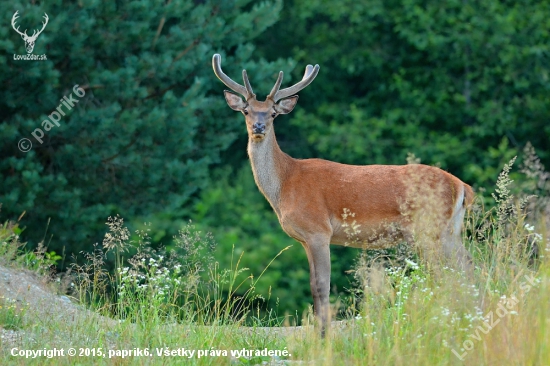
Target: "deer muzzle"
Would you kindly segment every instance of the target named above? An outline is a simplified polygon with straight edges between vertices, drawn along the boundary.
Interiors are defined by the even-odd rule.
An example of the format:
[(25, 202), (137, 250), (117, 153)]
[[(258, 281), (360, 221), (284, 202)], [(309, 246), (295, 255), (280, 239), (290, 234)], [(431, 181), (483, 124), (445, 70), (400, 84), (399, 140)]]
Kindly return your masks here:
[(265, 134), (265, 127), (266, 127), (264, 123), (254, 123), (252, 127), (252, 130), (253, 134)]

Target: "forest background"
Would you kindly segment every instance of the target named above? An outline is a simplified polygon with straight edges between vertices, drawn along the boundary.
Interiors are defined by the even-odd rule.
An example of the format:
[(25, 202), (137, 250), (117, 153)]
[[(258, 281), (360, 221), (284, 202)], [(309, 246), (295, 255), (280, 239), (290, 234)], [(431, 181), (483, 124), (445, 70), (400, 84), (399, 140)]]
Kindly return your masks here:
[[(349, 164), (405, 164), (409, 152), (428, 165), (437, 165), (472, 185), (479, 192), (494, 185), (501, 167), (531, 143), (544, 164), (550, 166), (550, 80), (550, 3), (533, 1), (366, 1), (280, 0), (258, 2), (243, 0), (212, 1), (204, 0), (139, 1), (53, 0), (40, 2), (11, 1), (0, 3), (0, 160), (0, 221), (20, 219), (21, 237), (31, 250), (43, 242), (60, 271), (66, 270), (72, 260), (81, 261), (105, 235), (107, 217), (121, 215), (132, 231), (151, 227), (151, 245), (172, 248), (172, 237), (191, 219), (198, 230), (212, 233), (217, 245), (211, 253), (224, 269), (242, 255), (240, 266), (248, 269), (241, 276), (258, 275), (279, 252), (290, 245), (270, 266), (255, 289), (266, 298), (262, 306), (277, 308), (277, 313), (301, 313), (310, 303), (308, 262), (301, 246), (283, 233), (272, 209), (256, 188), (246, 153), (247, 136), (243, 116), (227, 108), (222, 93), (224, 87), (211, 70), (212, 54), (221, 53), (223, 70), (238, 83), (244, 67), (259, 98), (268, 94), (280, 70), (284, 70), (286, 86), (300, 79), (307, 63), (322, 66), (316, 80), (302, 92), (294, 113), (276, 119), (277, 138), (282, 150), (296, 158), (318, 157)], [(354, 281), (348, 274), (359, 251), (353, 249), (333, 247), (332, 295), (344, 297)], [(26, 54), (23, 41), (10, 24), (16, 10), (20, 29), (39, 29), (47, 12), (50, 21), (37, 39), (33, 54), (47, 54), (45, 61), (15, 60), (13, 55)], [(31, 135), (58, 107), (62, 98), (73, 93), (76, 84), (85, 94), (39, 142)], [(27, 137), (33, 144), (31, 151), (22, 152), (17, 143)]]

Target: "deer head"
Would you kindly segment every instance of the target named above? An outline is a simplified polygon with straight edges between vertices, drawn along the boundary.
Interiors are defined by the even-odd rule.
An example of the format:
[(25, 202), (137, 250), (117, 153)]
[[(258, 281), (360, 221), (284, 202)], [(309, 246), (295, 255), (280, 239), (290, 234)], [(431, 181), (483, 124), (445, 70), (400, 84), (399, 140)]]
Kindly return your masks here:
[(291, 87), (279, 90), (283, 77), (283, 73), (281, 70), (275, 84), (265, 101), (258, 101), (252, 89), (245, 69), (242, 73), (244, 82), (244, 86), (237, 83), (228, 77), (221, 69), (221, 57), (218, 53), (213, 56), (213, 68), (216, 75), (223, 83), (233, 91), (243, 96), (245, 98), (244, 102), (241, 97), (227, 90), (224, 91), (225, 98), (228, 104), (233, 110), (240, 111), (245, 117), (248, 133), (252, 142), (261, 142), (272, 127), (273, 121), (279, 114), (287, 114), (291, 112), (297, 103), (298, 97), (296, 94), (310, 84), (315, 78), (319, 71), (319, 65), (312, 66), (308, 64), (302, 80)]
[(18, 11), (16, 11), (12, 18), (11, 24), (13, 28), (16, 32), (20, 34), (25, 43), (25, 46), (27, 53), (32, 53), (37, 38), (42, 32), (48, 23), (49, 18), (45, 12), (44, 19), (46, 20), (43, 23), (42, 29), (37, 32), (37, 30), (33, 30), (32, 36), (28, 36), (26, 33), (27, 29), (23, 32), (19, 31), (19, 25), (16, 29), (16, 23), (15, 25), (16, 20), (19, 16), (18, 15)]

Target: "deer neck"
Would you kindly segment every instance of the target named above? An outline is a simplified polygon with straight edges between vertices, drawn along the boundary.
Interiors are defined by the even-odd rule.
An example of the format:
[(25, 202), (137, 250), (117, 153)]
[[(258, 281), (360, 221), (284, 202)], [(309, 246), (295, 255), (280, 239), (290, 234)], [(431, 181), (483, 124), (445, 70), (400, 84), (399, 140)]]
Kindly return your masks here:
[(261, 142), (253, 142), (249, 137), (248, 148), (248, 152), (255, 181), (259, 189), (270, 203), (278, 216), (280, 216), (279, 204), (280, 204), (281, 187), (289, 171), (293, 159), (282, 151), (278, 146), (273, 129), (272, 127)]

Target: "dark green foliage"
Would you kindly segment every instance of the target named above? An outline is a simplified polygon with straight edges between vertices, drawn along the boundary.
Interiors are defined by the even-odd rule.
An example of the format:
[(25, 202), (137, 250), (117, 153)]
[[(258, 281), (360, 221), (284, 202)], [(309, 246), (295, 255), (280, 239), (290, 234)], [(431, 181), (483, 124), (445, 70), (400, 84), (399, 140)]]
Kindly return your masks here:
[[(3, 86), (0, 96), (1, 123), (0, 128), (0, 171), (2, 178), (0, 197), (5, 215), (15, 217), (25, 211), (26, 238), (35, 243), (42, 238), (48, 218), (52, 218), (48, 232), (54, 235), (49, 247), (57, 250), (65, 245), (70, 253), (87, 248), (101, 237), (106, 217), (117, 213), (129, 220), (158, 216), (166, 220), (182, 217), (191, 198), (209, 184), (209, 166), (219, 161), (220, 154), (232, 143), (241, 127), (236, 116), (226, 112), (219, 82), (212, 75), (211, 58), (214, 52), (234, 55), (223, 59), (229, 72), (247, 65), (257, 76), (267, 67), (265, 62), (259, 67), (251, 60), (254, 48), (249, 42), (276, 21), (281, 5), (278, 1), (253, 5), (246, 1), (172, 1), (167, 3), (155, 1), (126, 1), (118, 2), (84, 1), (82, 5), (57, 3), (41, 7), (3, 3), (0, 8), (3, 17), (0, 32), (3, 36), (0, 80)], [(11, 28), (10, 17), (19, 9), (21, 29), (40, 25), (40, 18), (46, 11), (51, 20), (36, 42), (35, 54), (47, 54), (48, 61), (18, 61), (11, 59), (11, 55), (24, 53), (23, 42)], [(70, 96), (74, 84), (79, 84), (87, 93), (59, 122), (60, 126), (46, 132), (41, 145), (31, 135), (53, 111), (63, 96)], [(34, 145), (30, 153), (19, 152), (16, 142), (23, 137), (30, 139)]]
[[(143, 222), (152, 222), (152, 242), (171, 246), (171, 237), (190, 218), (203, 231), (212, 231), (219, 245), (215, 256), (223, 269), (229, 266), (234, 245), (234, 259), (244, 252), (242, 266), (257, 276), (283, 248), (293, 245), (273, 262), (258, 284), (258, 292), (267, 298), (271, 287), (270, 307), (279, 299), (278, 314), (301, 312), (310, 301), (308, 264), (300, 244), (285, 236), (276, 217), (254, 184), (246, 154), (246, 132), (242, 116), (226, 107), (222, 92), (225, 88), (211, 70), (212, 53), (221, 53), (224, 72), (240, 83), (242, 68), (246, 68), (259, 100), (268, 94), (279, 70), (285, 70), (284, 88), (300, 79), (307, 63), (321, 64), (319, 77), (301, 93), (297, 107), (291, 115), (278, 117), (275, 126), (280, 147), (295, 158), (319, 157), (352, 164), (404, 164), (407, 153), (412, 152), (426, 164), (437, 164), (476, 187), (492, 187), (501, 168), (530, 141), (546, 166), (550, 166), (548, 112), (550, 108), (550, 6), (548, 2), (452, 1), (447, 2), (286, 0), (265, 2), (239, 1), (52, 1), (37, 4), (2, 2), (0, 29), (0, 200), (3, 220), (17, 218), (24, 210), (22, 239), (36, 245), (48, 230), (49, 251), (69, 254), (91, 249), (93, 243), (101, 240), (107, 216), (119, 214), (136, 227)], [(12, 54), (25, 54), (23, 39), (11, 28), (10, 19), (18, 9), (20, 30), (38, 28), (46, 11), (50, 22), (36, 42), (34, 54), (47, 54), (48, 61), (15, 61)], [(71, 95), (76, 84), (85, 89), (85, 96), (59, 122), (60, 126), (45, 132), (42, 145), (30, 135), (59, 105), (61, 97)], [(334, 293), (342, 293), (349, 284), (344, 272), (352, 267), (357, 250), (332, 248)], [(18, 151), (17, 142), (28, 137), (34, 145), (29, 153)]]
[(432, 2), (410, 1), (291, 1), (286, 2), (281, 19), (268, 34), (267, 41), (259, 45), (258, 53), (269, 58), (285, 56), (294, 58), (301, 67), (310, 62), (321, 64), (321, 71), (313, 84), (301, 93), (300, 110), (291, 120), (318, 156), (354, 164), (404, 164), (407, 152), (413, 152), (427, 164), (438, 164), (472, 184), (492, 184), (499, 169), (510, 158), (491, 152), (505, 138), (514, 149), (521, 149), (529, 140), (547, 163), (550, 132), (548, 120), (550, 81), (549, 3), (533, 1), (507, 2), (490, 1), (480, 2), (460, 1)]

